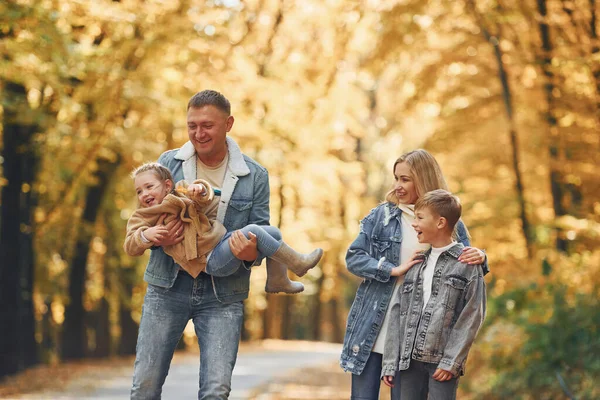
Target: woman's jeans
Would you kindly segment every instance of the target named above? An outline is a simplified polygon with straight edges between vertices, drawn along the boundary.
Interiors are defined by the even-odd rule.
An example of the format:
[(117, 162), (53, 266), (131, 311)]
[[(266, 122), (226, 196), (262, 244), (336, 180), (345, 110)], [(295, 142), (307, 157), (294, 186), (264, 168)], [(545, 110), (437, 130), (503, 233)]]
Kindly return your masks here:
[(242, 302), (223, 304), (216, 299), (209, 274), (202, 273), (195, 279), (184, 271), (180, 270), (172, 288), (168, 289), (148, 284), (143, 306), (136, 351), (131, 399), (160, 399), (162, 390), (176, 346), (189, 320), (193, 321), (201, 353), (198, 399), (227, 399), (231, 389), (231, 377), (236, 360), (243, 318), (243, 309)]
[[(351, 400), (378, 400), (380, 391), (382, 366), (382, 354), (373, 352), (371, 352), (366, 364), (361, 374), (357, 375), (352, 374)], [(399, 373), (396, 373), (394, 380), (394, 386), (391, 390), (391, 400), (400, 400), (400, 386)]]
[[(229, 245), (229, 238), (232, 232), (228, 232), (213, 250), (209, 257), (206, 269), (209, 274), (216, 276), (226, 276), (232, 274), (240, 267), (240, 261), (233, 254)], [(280, 230), (276, 227), (270, 226), (250, 224), (240, 230), (246, 237), (250, 239), (249, 232), (257, 236), (257, 248), (260, 258), (272, 256), (279, 248), (281, 244), (282, 238)]]

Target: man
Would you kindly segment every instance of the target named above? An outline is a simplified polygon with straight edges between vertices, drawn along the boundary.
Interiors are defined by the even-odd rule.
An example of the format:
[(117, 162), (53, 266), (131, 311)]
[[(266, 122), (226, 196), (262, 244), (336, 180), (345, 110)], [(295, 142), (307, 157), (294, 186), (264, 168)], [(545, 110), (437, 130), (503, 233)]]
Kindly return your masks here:
[[(167, 151), (160, 156), (158, 162), (170, 169), (175, 181), (205, 179), (215, 188), (221, 188), (221, 196), (216, 196), (207, 212), (209, 219), (216, 218), (230, 231), (235, 231), (228, 241), (233, 253), (240, 261), (238, 270), (228, 277), (214, 277), (202, 272), (195, 280), (185, 272), (159, 246), (153, 249), (143, 278), (148, 282), (139, 331), (131, 399), (159, 399), (175, 348), (188, 321), (192, 318), (201, 352), (198, 399), (227, 399), (231, 388), (231, 376), (236, 359), (243, 320), (242, 301), (248, 297), (250, 267), (261, 262), (256, 245), (256, 237), (247, 238), (238, 230), (248, 224), (269, 225), (269, 183), (266, 169), (242, 153), (237, 144), (227, 135), (234, 123), (229, 101), (220, 93), (209, 89), (195, 94), (188, 103), (187, 118), (189, 141), (179, 149)], [(170, 236), (155, 245), (160, 246), (172, 244), (182, 240), (182, 225), (178, 222), (167, 226)]]

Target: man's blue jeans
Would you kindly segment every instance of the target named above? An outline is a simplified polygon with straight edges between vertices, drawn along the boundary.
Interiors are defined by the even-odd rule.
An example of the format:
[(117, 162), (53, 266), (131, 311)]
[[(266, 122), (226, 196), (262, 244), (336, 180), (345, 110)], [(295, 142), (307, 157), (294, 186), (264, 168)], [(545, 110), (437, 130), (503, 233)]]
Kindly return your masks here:
[(228, 304), (220, 303), (215, 297), (210, 276), (202, 272), (196, 279), (181, 270), (172, 288), (167, 289), (152, 285), (148, 285), (144, 301), (137, 343), (131, 399), (160, 399), (162, 390), (176, 346), (189, 320), (193, 321), (201, 353), (198, 399), (227, 399), (231, 389), (231, 378), (237, 355), (243, 319), (243, 306), (241, 301)]

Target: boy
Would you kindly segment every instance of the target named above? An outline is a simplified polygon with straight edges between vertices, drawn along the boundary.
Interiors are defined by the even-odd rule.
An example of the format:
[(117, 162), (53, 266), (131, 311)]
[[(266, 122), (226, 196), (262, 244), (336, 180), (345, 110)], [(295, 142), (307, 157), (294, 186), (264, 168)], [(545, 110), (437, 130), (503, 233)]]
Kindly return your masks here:
[(407, 272), (403, 285), (392, 305), (392, 312), (384, 350), (382, 375), (385, 384), (393, 388), (396, 371), (400, 370), (400, 395), (402, 399), (441, 399), (455, 399), (459, 375), (463, 374), (468, 352), (485, 317), (486, 297), (482, 268), (465, 264), (458, 261), (463, 245), (455, 242), (452, 236), (454, 227), (462, 215), (459, 198), (442, 189), (426, 193), (415, 204), (415, 220), (413, 225), (420, 243), (428, 243), (433, 247), (424, 254), (424, 260)]

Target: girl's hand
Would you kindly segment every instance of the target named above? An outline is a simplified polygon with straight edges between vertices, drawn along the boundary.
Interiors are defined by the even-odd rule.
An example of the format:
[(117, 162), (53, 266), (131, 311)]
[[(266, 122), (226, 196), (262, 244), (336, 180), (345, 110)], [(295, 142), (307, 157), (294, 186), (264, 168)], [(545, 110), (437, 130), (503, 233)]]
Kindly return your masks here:
[(204, 185), (196, 184), (190, 184), (187, 188), (187, 192), (189, 197), (195, 197), (199, 196), (203, 197), (207, 195), (207, 191)]
[(394, 376), (384, 376), (383, 379), (384, 384), (391, 388), (395, 387), (394, 386), (394, 382), (393, 384), (394, 378)]
[(421, 262), (425, 259), (423, 253), (416, 251), (409, 260), (402, 264), (396, 267), (392, 268), (390, 276), (403, 276), (411, 268), (416, 264)]
[(473, 247), (465, 247), (457, 260), (469, 264), (483, 264), (485, 260), (485, 253), (481, 250), (477, 248)]
[(156, 225), (156, 226), (146, 229), (143, 233), (144, 237), (148, 240), (154, 243), (158, 243), (165, 238), (168, 233), (168, 229), (163, 225)]
[(438, 368), (432, 376), (432, 378), (440, 382), (448, 381), (454, 377), (452, 373), (448, 371)]

